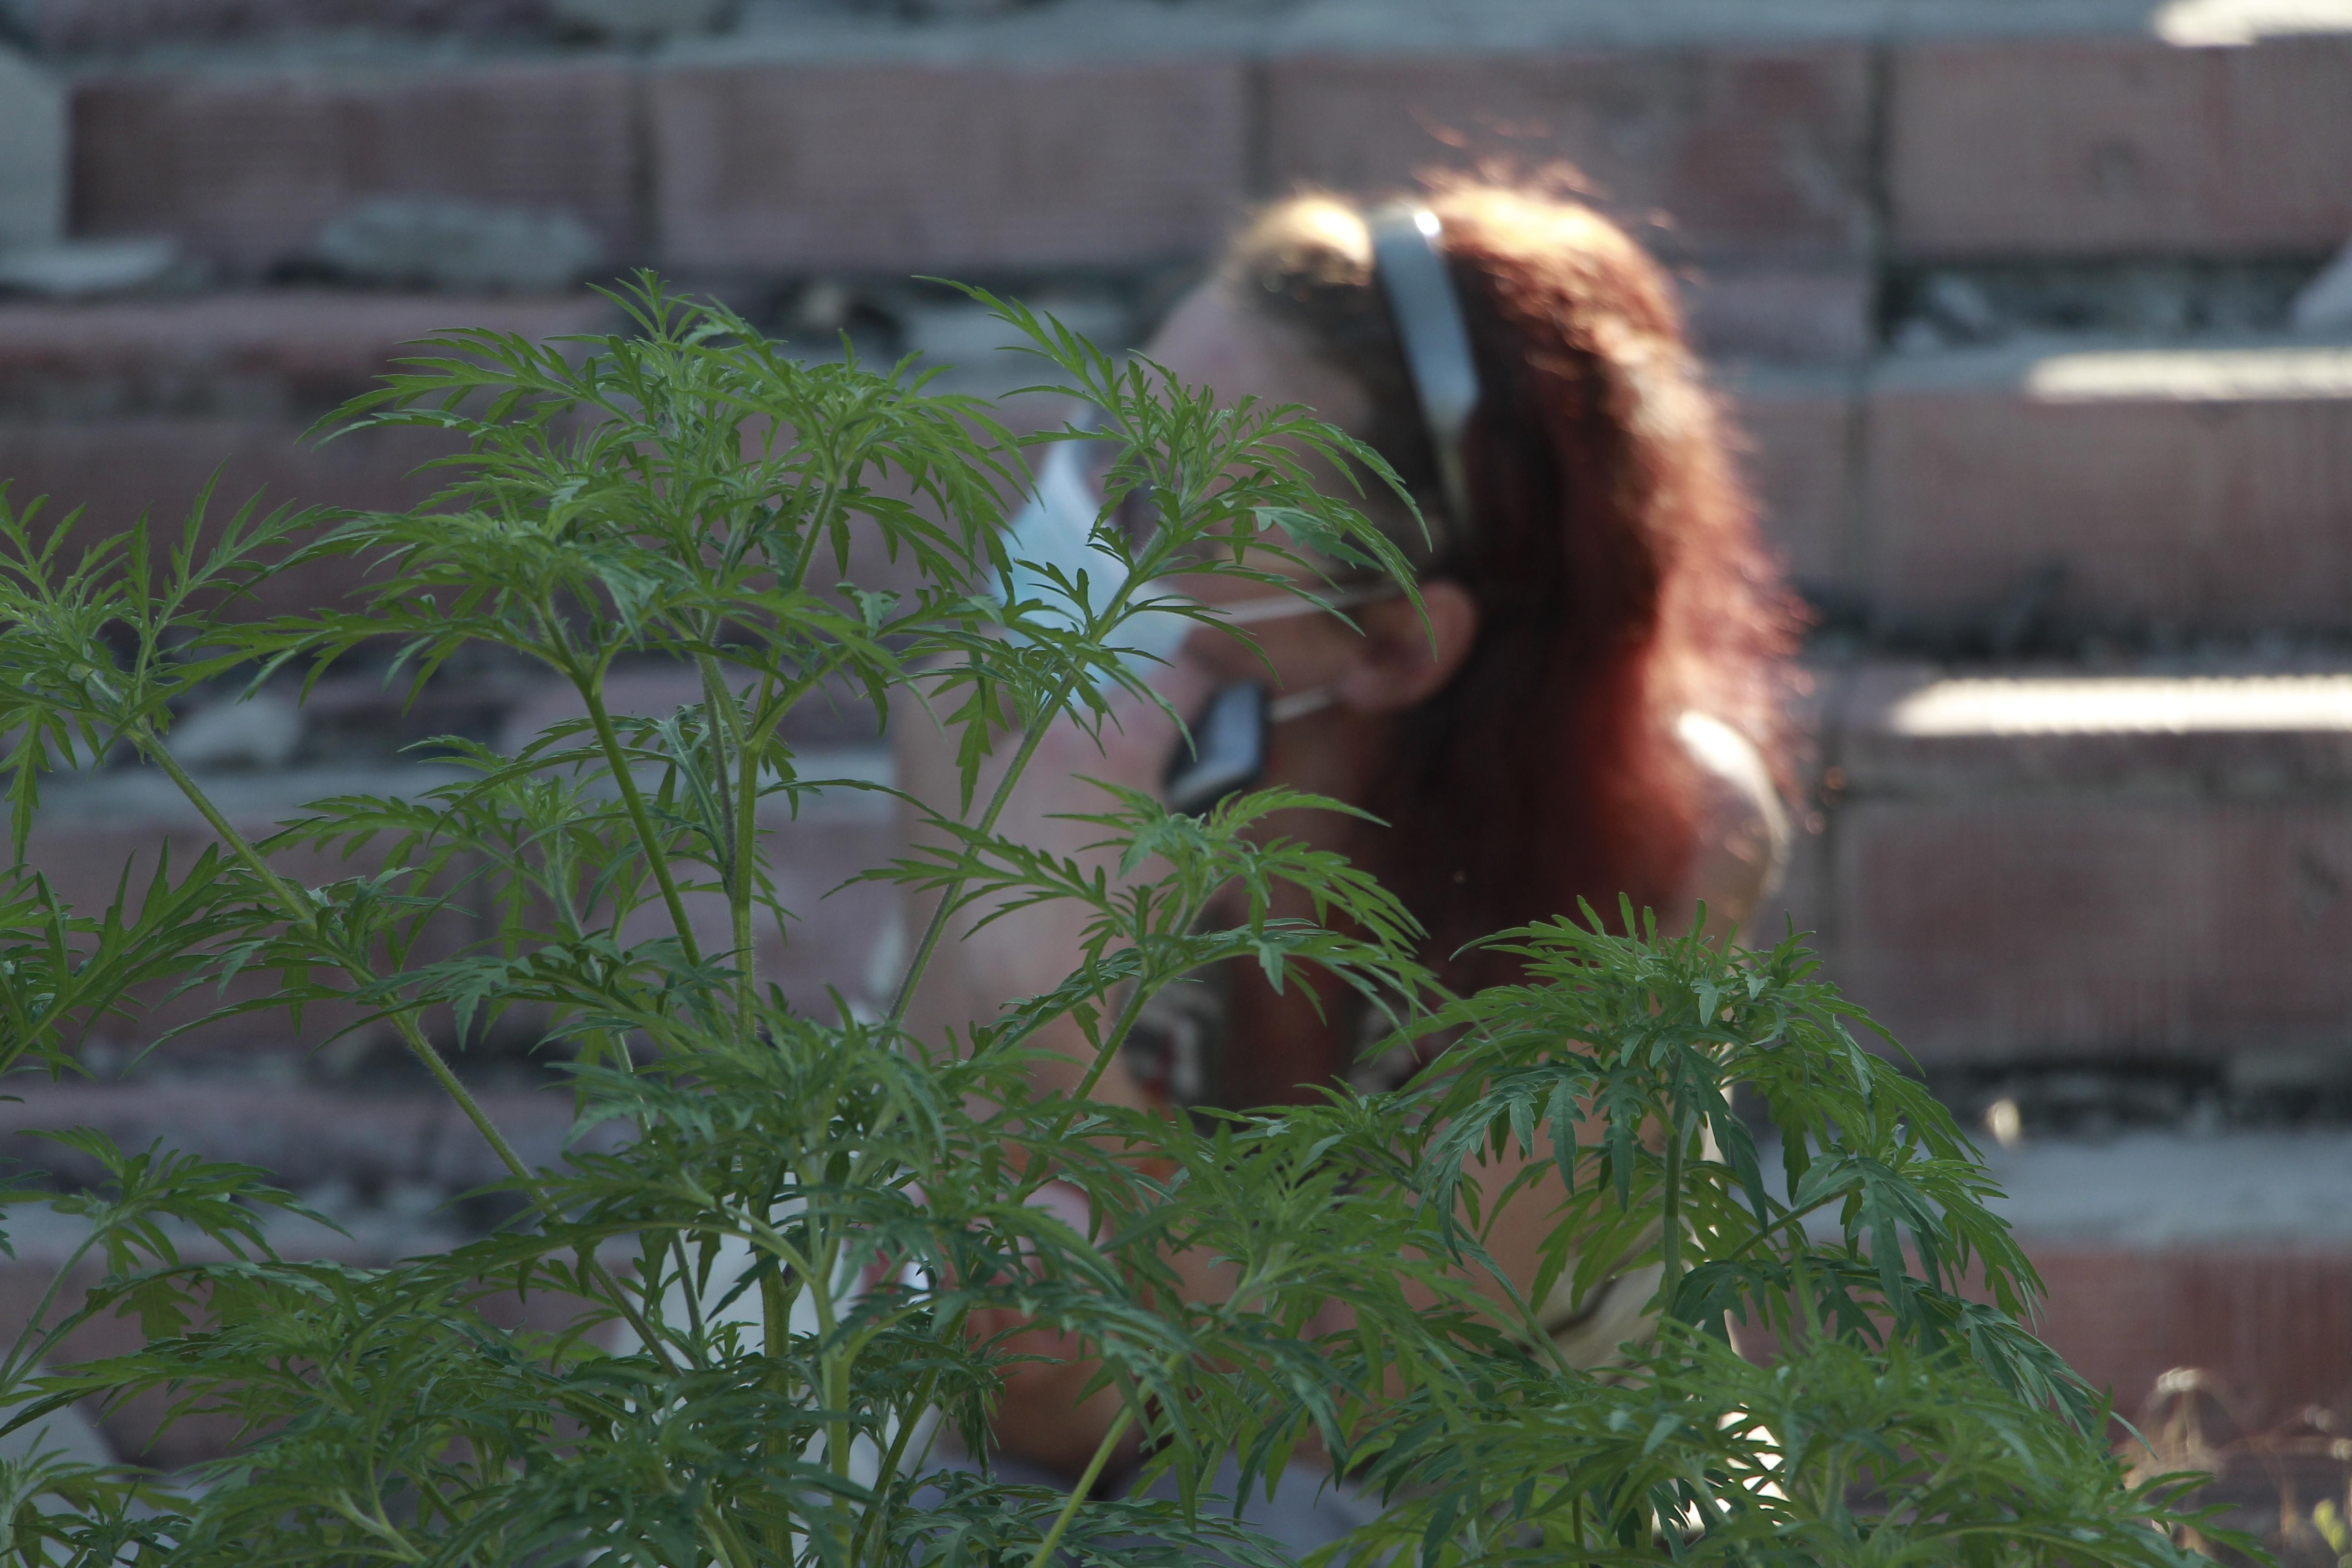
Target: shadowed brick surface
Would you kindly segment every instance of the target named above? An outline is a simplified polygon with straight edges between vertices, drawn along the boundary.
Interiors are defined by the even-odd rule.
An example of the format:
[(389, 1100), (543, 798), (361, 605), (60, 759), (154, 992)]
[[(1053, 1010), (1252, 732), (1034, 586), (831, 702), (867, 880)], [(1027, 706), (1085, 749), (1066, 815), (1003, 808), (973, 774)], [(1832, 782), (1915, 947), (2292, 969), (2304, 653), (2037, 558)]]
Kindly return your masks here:
[(2352, 907), (2342, 895), (2352, 868), (2352, 805), (2123, 806), (2094, 798), (2076, 802), (1856, 802), (1841, 815), (1833, 857), (1839, 937), (1832, 950), (1832, 974), (1914, 1052), (1928, 1061), (2129, 1056), (2166, 1059), (2287, 1046), (2339, 1046), (2352, 1019), (2352, 973), (2339, 960), (2352, 936)]
[(2135, 1416), (2165, 1371), (2197, 1366), (2212, 1371), (2251, 1426), (2282, 1421), (2308, 1404), (2340, 1409), (2352, 1390), (2352, 1251), (2307, 1247), (2179, 1249), (2149, 1252), (2074, 1248), (2047, 1243), (2030, 1248), (2051, 1292), (2039, 1332), (2095, 1387), (2113, 1389), (2119, 1415)]
[(2352, 495), (2352, 348), (2282, 346), (2237, 350), (1994, 351), (1887, 361), (1869, 392), (1866, 498), (1871, 525), (1869, 579), (1877, 619), (1890, 628), (1941, 630), (1988, 621), (2041, 578), (2052, 579), (2045, 615), (2067, 627), (2352, 628), (2352, 531), (2344, 526), (2346, 498)]
[[(846, 885), (857, 873), (887, 861), (898, 845), (887, 795), (838, 789), (805, 799), (795, 819), (781, 801), (764, 817), (763, 844), (777, 897), (793, 919), (783, 933), (763, 917), (756, 952), (761, 976), (780, 983), (793, 1005), (827, 1016), (835, 1013), (835, 988), (850, 1003), (862, 1002), (877, 942), (898, 908), (896, 891), (880, 884)], [(165, 779), (151, 770), (119, 769), (89, 784), (51, 779), (25, 856), (68, 907), (93, 913), (108, 906), (128, 865), (133, 909), (168, 845), (175, 879), (214, 837)], [(357, 792), (409, 795), (458, 778), (456, 769), (429, 765), (298, 770), (276, 774), (221, 774), (200, 779), (219, 807), (248, 835), (259, 837), (298, 816), (307, 801)], [(299, 1058), (362, 1022), (357, 1009), (325, 1004), (308, 1009), (299, 1026), (281, 1009), (249, 1013), (189, 1028), (171, 1046), (172, 1061), (203, 1060), (216, 1068)], [(173, 998), (156, 986), (143, 993), (145, 1010), (134, 1017), (105, 1021), (93, 1032), (117, 1052), (134, 1049), (212, 1012), (223, 1000), (210, 986)], [(338, 852), (287, 849), (272, 862), (301, 885), (322, 885), (376, 871), (389, 845), (381, 841), (346, 859)], [(414, 964), (456, 956), (488, 933), (462, 896), (430, 922), (409, 956)], [(871, 751), (803, 752), (803, 776), (814, 779), (887, 776), (887, 761)], [(714, 897), (689, 896), (690, 912), (706, 944), (725, 945), (725, 907)], [(231, 1002), (257, 1002), (277, 994), (274, 976), (248, 973), (226, 994)], [(392, 1037), (382, 1026), (363, 1025), (342, 1050), (354, 1056)], [(658, 909), (648, 908), (624, 938), (647, 941), (665, 929)], [(623, 695), (615, 710), (667, 714), (674, 703), (629, 704)], [(436, 1017), (427, 1026), (446, 1035), (447, 1020)]]
[(2019, 1147), (1987, 1146), (1990, 1170), (2008, 1195), (2000, 1207), (2014, 1223), (2051, 1290), (2040, 1331), (2095, 1385), (2113, 1388), (2119, 1415), (2138, 1418), (2158, 1378), (2175, 1367), (2204, 1368), (2242, 1433), (2283, 1424), (2311, 1403), (2342, 1411), (2352, 1394), (2352, 1226), (2347, 1226), (2340, 1193), (2352, 1173), (2352, 1138), (2337, 1128), (2300, 1131), (2136, 1131), (2103, 1139), (2028, 1139)]
[(1399, 186), (1425, 168), (1463, 168), (1497, 157), (1533, 169), (1561, 160), (1577, 166), (1604, 206), (1675, 254), (1820, 258), (1857, 254), (1869, 225), (1861, 184), (1867, 111), (1865, 54), (1859, 47), (1812, 47), (1365, 59), (1335, 57), (1276, 61), (1269, 67), (1267, 159), (1276, 189), (1303, 179), (1349, 189)]
[[(419, 466), (453, 449), (448, 439), (420, 430), (372, 430), (322, 443), (308, 434), (315, 420), (373, 385), (414, 341), (457, 324), (542, 339), (606, 328), (611, 307), (598, 299), (485, 300), (292, 290), (80, 306), (0, 304), (0, 479), (16, 506), (47, 495), (51, 516), (84, 507), (79, 536), (91, 542), (147, 514), (173, 535), (210, 481), (212, 531), (257, 494), (263, 504), (394, 510), (418, 504), (443, 481)], [(245, 614), (320, 608), (360, 581), (357, 563), (321, 561), (273, 583)]]
[(252, 277), (307, 249), (323, 224), (372, 195), (432, 195), (571, 212), (621, 256), (635, 247), (631, 80), (613, 65), (531, 65), (436, 72), (271, 72), (236, 76), (127, 76), (85, 79), (74, 97), (74, 227), (89, 235), (174, 234), (239, 275)]
[[(94, 1183), (103, 1174), (96, 1163), (73, 1151), (17, 1137), (25, 1130), (78, 1126), (103, 1132), (125, 1150), (160, 1142), (211, 1159), (256, 1164), (269, 1170), (279, 1184), (298, 1190), (333, 1181), (373, 1194), (408, 1185), (455, 1194), (500, 1180), (505, 1172), (493, 1152), (445, 1094), (417, 1088), (344, 1088), (195, 1081), (33, 1085), (0, 1109), (0, 1150), (69, 1183)], [(573, 1114), (568, 1091), (483, 1090), (478, 1098), (509, 1144), (531, 1165), (559, 1161)]]
[[(208, 482), (215, 483), (205, 538), (215, 538), (236, 510), (258, 494), (263, 510), (288, 504), (394, 510), (417, 504), (436, 487), (434, 476), (417, 472), (421, 465), (453, 449), (434, 433), (404, 430), (370, 431), (320, 447), (302, 438), (308, 422), (151, 417), (102, 421), (34, 420), (0, 423), (0, 473), (16, 505), (47, 494), (54, 517), (79, 506), (87, 509), (77, 531), (91, 543), (147, 514), (173, 539)], [(239, 613), (259, 615), (316, 609), (340, 596), (356, 581), (358, 567), (341, 560), (313, 562), (272, 580), (262, 593), (239, 602)]]
[(656, 77), (652, 88), (663, 254), (672, 266), (768, 270), (837, 267), (895, 270), (1013, 265), (1129, 264), (1202, 253), (1237, 215), (1244, 191), (1243, 74), (1234, 62), (1187, 59), (1163, 63), (1070, 64), (1034, 70), (1002, 65), (950, 68), (904, 63), (677, 68)]
[(1780, 552), (1784, 571), (1803, 591), (1823, 601), (1849, 598), (1858, 590), (1854, 559), (1855, 501), (1852, 479), (1853, 378), (1838, 372), (1785, 372), (1750, 374), (1732, 381), (1728, 408), (1744, 447), (1743, 464), (1769, 542)]
[(2249, 1051), (2338, 1051), (2352, 1024), (2352, 973), (2340, 961), (2352, 927), (2352, 679), (2339, 674), (2231, 681), (2158, 679), (1939, 680), (1927, 671), (1864, 670), (1831, 705), (1839, 799), (1830, 816), (1817, 893), (1831, 975), (1928, 1063), (2074, 1058), (2210, 1060)]
[(278, 289), (170, 300), (134, 300), (68, 306), (17, 301), (0, 304), (0, 417), (98, 419), (131, 415), (177, 415), (311, 419), (366, 390), (419, 340), (458, 326), (541, 339), (609, 329), (613, 308), (596, 298), (509, 299), (373, 294), (320, 289)]
[(1892, 240), (1906, 256), (2327, 253), (2352, 232), (2352, 36), (2274, 37), (2250, 46), (2181, 47), (2147, 37), (1941, 41), (1898, 47), (1894, 55), (1887, 158)]
[(1859, 266), (1822, 268), (1722, 267), (1685, 268), (1682, 271), (1688, 330), (1696, 348), (1711, 359), (1811, 364), (1857, 363), (1868, 357), (1874, 346), (1871, 274)]

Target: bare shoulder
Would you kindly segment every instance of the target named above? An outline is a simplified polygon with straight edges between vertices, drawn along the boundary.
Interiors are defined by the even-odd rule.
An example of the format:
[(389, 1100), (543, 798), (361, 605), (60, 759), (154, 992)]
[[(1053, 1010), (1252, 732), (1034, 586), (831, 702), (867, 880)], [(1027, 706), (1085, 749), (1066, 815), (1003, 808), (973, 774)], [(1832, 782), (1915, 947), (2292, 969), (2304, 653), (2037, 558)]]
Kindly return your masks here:
[(1728, 934), (1745, 922), (1758, 903), (1776, 882), (1788, 856), (1791, 834), (1789, 817), (1761, 752), (1743, 733), (1711, 715), (1687, 710), (1677, 719), (1676, 733), (1699, 769), (1702, 794), (1698, 840), (1685, 900), (1706, 903), (1709, 930)]

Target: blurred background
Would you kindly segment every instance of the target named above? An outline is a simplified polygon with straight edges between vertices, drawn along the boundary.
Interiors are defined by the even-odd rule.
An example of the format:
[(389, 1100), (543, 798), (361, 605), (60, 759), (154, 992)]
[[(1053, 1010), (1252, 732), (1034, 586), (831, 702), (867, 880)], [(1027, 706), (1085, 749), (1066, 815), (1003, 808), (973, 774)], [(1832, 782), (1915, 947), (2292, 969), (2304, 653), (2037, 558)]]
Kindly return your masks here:
[[(0, 0), (0, 480), (104, 529), (183, 515), (216, 468), (220, 497), (391, 508), (426, 493), (413, 435), (308, 444), (302, 432), (425, 331), (463, 324), (554, 336), (613, 324), (587, 282), (650, 264), (818, 353), (923, 353), (983, 394), (1024, 379), (978, 310), (914, 275), (946, 274), (1015, 292), (1109, 345), (1137, 342), (1249, 203), (1299, 185), (1396, 186), (1427, 167), (1576, 165), (1596, 199), (1675, 266), (1778, 545), (1813, 609), (1802, 847), (1766, 933), (1792, 918), (1982, 1138), (2053, 1292), (2045, 1335), (2299, 1552), (2333, 1561), (2298, 1511), (2345, 1490), (2352, 1401), (2352, 0)], [(274, 1021), (201, 1034), (142, 1061), (135, 1029), (90, 1042), (89, 1083), (20, 1089), (0, 1128), (83, 1122), (271, 1166), (352, 1232), (301, 1243), (358, 1258), (429, 1246), (481, 1217), (448, 1197), (494, 1175), (488, 1155), (380, 1041), (355, 1033), (320, 1049)], [(453, 668), (408, 711), (357, 668), (298, 710), (278, 693), (188, 713), (177, 749), (257, 826), (304, 798), (430, 775), (403, 744), (449, 731), (493, 740), (565, 712), (527, 671)], [(79, 898), (102, 900), (127, 854), (193, 835), (160, 779), (102, 761), (49, 795), (33, 858)], [(781, 829), (786, 895), (803, 907), (889, 847), (887, 815), (852, 800)], [(862, 987), (883, 903), (837, 895), (781, 962), (796, 994)], [(476, 1042), (465, 1066), (536, 1154), (552, 1155), (564, 1115), (520, 1037)], [(875, 737), (843, 721), (799, 737), (845, 768), (887, 773)], [(28, 1310), (37, 1269), (0, 1266), (0, 1312)], [(651, 705), (692, 698), (667, 671), (629, 673)], [(320, 578), (286, 584), (289, 605), (336, 591)], [(152, 1450), (169, 1462), (200, 1450), (201, 1432)], [(25, 1146), (63, 1184), (84, 1173)]]

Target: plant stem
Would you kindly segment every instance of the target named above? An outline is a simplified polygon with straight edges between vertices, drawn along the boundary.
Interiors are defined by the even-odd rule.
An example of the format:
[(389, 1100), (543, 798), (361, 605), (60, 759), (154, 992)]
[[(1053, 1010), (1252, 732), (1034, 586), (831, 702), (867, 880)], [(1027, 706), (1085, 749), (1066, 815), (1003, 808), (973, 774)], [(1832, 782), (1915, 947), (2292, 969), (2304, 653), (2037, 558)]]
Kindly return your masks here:
[(601, 664), (592, 679), (574, 678), (619, 790), (679, 939), (681, 952), (690, 965), (700, 967), (702, 956), (666, 852), (656, 834), (603, 698)]
[[(1132, 987), (1132, 994), (1110, 1032), (1104, 1037), (1095, 1059), (1070, 1096), (1074, 1115), (1076, 1106), (1087, 1100), (1136, 1022), (1149, 999), (1139, 980)], [(1181, 929), (1190, 929), (1189, 919)]]
[[(166, 773), (230, 850), (268, 889), (294, 925), (315, 925), (317, 911), (307, 900), (264, 861), (256, 848), (229, 821), (170, 753), (150, 728), (139, 739), (140, 746)], [(514, 1175), (536, 1191), (535, 1176), (440, 1054), (418, 1028), (411, 1013), (400, 1010), (389, 1016), (409, 1050), (424, 1065)], [(375, 978), (348, 955), (330, 950), (338, 966), (363, 984)]]
[(714, 1504), (707, 1503), (696, 1511), (710, 1539), (713, 1552), (723, 1568), (751, 1568), (751, 1560), (731, 1524)]
[[(295, 926), (316, 926), (316, 912), (298, 891), (268, 866), (247, 838), (234, 826), (162, 743), (151, 727), (143, 727), (133, 742), (164, 771), (236, 858), (268, 888)], [(426, 1068), (528, 1194), (544, 1211), (550, 1207), (548, 1196), (532, 1171), (417, 1026), (410, 1011), (397, 1011), (388, 1015), (408, 1049)], [(646, 1346), (666, 1366), (672, 1365), (667, 1350), (602, 1262), (591, 1256), (587, 1264), (612, 1292), (612, 1300)], [(374, 978), (362, 963), (331, 948), (328, 954), (345, 973), (364, 984)]]
[(1681, 1252), (1684, 1147), (1687, 1136), (1677, 1116), (1671, 1119), (1665, 1157), (1663, 1226), (1660, 1252), (1662, 1272), (1660, 1289), (1661, 1310), (1671, 1311), (1683, 1268)]
[(1027, 1568), (1046, 1568), (1060, 1541), (1080, 1508), (1088, 1498), (1117, 1446), (1134, 1419), (1134, 1407), (1124, 1405), (1097, 1447), (1088, 1463), (1073, 1486), (1066, 1502), (1031, 1561)]
[[(27, 1347), (71, 1273), (97, 1242), (100, 1227), (94, 1226), (56, 1272), (10, 1349), (5, 1362), (0, 1362), (0, 1400), (12, 1391), (24, 1364), (36, 1358), (26, 1357)], [(55, 1330), (39, 1335), (43, 1350), (58, 1336)]]
[[(1010, 800), (1013, 788), (1041, 743), (1046, 727), (1065, 710), (1080, 677), (1073, 674), (1057, 688), (1054, 699), (1029, 725), (1018, 750), (973, 830), (981, 834), (990, 833)], [(959, 876), (945, 885), (894, 999), (887, 1022), (893, 1031), (901, 1026), (916, 989), (951, 919), (966, 879)]]
[[(738, 1028), (749, 1039), (757, 985), (751, 932), (752, 864), (756, 854), (754, 812), (757, 797), (756, 762), (742, 726), (740, 709), (711, 655), (697, 655), (706, 707), (712, 719), (713, 774), (728, 838), (726, 888), (730, 908), (730, 939), (740, 975), (737, 985)], [(728, 752), (731, 745), (740, 779), (730, 782)]]

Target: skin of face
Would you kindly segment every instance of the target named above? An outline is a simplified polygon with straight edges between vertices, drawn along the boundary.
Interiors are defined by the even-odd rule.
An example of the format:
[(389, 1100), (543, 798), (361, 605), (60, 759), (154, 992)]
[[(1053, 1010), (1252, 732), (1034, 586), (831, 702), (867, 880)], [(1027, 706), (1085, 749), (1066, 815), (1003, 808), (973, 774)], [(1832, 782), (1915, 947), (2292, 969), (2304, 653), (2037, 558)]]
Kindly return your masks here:
[[(1356, 606), (1340, 615), (1306, 615), (1259, 623), (1239, 636), (1203, 627), (1190, 634), (1171, 673), (1180, 683), (1210, 690), (1235, 681), (1265, 680), (1276, 695), (1328, 691), (1329, 706), (1276, 727), (1265, 781), (1351, 800), (1388, 753), (1394, 717), (1435, 695), (1466, 659), (1477, 632), (1476, 602), (1457, 584), (1439, 578), (1422, 584), (1422, 608), (1402, 595)], [(1370, 422), (1370, 406), (1361, 386), (1282, 327), (1247, 314), (1213, 284), (1190, 294), (1142, 353), (1181, 384), (1213, 386), (1226, 404), (1252, 395), (1266, 404), (1299, 404), (1344, 430), (1359, 434)], [(1210, 603), (1270, 595), (1267, 588), (1205, 577), (1187, 585)], [(1281, 823), (1276, 830), (1320, 842), (1343, 828), (1328, 816)], [(1326, 481), (1328, 493), (1353, 497), (1352, 489), (1334, 472)], [(1402, 519), (1402, 510), (1386, 497), (1365, 497), (1368, 513), (1384, 503)], [(1297, 568), (1276, 568), (1297, 579)]]
[[(1457, 584), (1434, 581), (1423, 586), (1425, 616), (1401, 596), (1355, 607), (1348, 616), (1309, 613), (1237, 628), (1196, 627), (1150, 684), (1175, 714), (1197, 714), (1218, 688), (1234, 681), (1265, 681), (1277, 695), (1328, 691), (1328, 705), (1274, 728), (1265, 782), (1351, 801), (1393, 748), (1396, 717), (1438, 689), (1466, 657), (1477, 626), (1475, 602)], [(1128, 693), (1114, 693), (1108, 720), (1094, 731), (1066, 721), (1048, 730), (998, 825), (1007, 837), (1084, 861), (1107, 858), (1087, 850), (1098, 830), (1066, 821), (1064, 813), (1099, 810), (1107, 802), (1094, 781), (1155, 792), (1181, 737), (1166, 710)], [(1213, 386), (1227, 404), (1246, 397), (1307, 405), (1344, 428), (1368, 416), (1362, 391), (1279, 328), (1244, 315), (1213, 286), (1190, 295), (1143, 352), (1182, 384)], [(1059, 982), (1078, 945), (1076, 911), (1050, 903), (961, 935), (929, 973), (908, 1019), (926, 1035), (991, 1015), (1009, 997), (1034, 994)], [(915, 704), (902, 704), (893, 720), (901, 788), (943, 810), (955, 803), (953, 748), (944, 731)], [(1286, 813), (1266, 830), (1347, 854), (1353, 819), (1322, 811)], [(1264, 585), (1200, 575), (1179, 584), (1209, 602), (1282, 595)], [(1066, 1089), (1081, 1077), (1091, 1054), (1076, 1039), (1055, 1043), (1068, 1064), (1041, 1063), (1040, 1082)], [(1141, 1103), (1141, 1092), (1114, 1063), (1096, 1092), (1121, 1103)], [(982, 774), (980, 798), (992, 792), (1009, 744)], [(908, 818), (909, 838), (925, 837), (920, 822)]]

